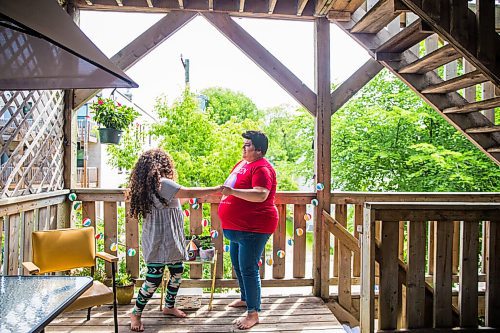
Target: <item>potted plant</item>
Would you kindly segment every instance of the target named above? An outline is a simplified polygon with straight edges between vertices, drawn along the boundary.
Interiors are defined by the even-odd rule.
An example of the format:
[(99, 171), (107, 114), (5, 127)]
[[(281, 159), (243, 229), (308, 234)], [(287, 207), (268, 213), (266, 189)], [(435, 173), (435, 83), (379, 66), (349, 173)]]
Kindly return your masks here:
[(92, 111), (94, 120), (105, 128), (99, 128), (99, 135), (101, 143), (107, 143), (118, 144), (123, 130), (127, 128), (140, 114), (133, 108), (116, 102), (111, 98), (103, 98), (99, 97), (90, 107)]
[(128, 273), (120, 269), (116, 275), (115, 282), (116, 280), (116, 289), (117, 303), (121, 305), (125, 305), (130, 304), (134, 294), (134, 289), (135, 285), (134, 281)]
[(211, 261), (213, 258), (215, 254), (215, 248), (212, 243), (212, 239), (209, 235), (209, 237), (201, 238), (200, 241), (201, 247), (199, 253), (200, 251), (200, 259), (204, 261)]

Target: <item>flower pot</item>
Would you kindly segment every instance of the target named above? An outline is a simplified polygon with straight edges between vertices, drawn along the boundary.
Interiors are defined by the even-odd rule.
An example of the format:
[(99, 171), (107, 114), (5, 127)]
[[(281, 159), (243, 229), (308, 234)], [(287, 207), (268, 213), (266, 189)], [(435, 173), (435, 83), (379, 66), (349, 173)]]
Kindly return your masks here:
[(207, 249), (201, 248), (200, 251), (200, 259), (206, 261), (211, 261), (213, 258), (215, 254), (215, 248), (213, 247), (211, 247)]
[(125, 305), (130, 304), (134, 294), (134, 284), (127, 286), (117, 286), (116, 289), (117, 299), (117, 303), (121, 305)]
[(123, 131), (110, 128), (99, 128), (99, 138), (101, 143), (114, 144), (119, 144), (120, 139)]

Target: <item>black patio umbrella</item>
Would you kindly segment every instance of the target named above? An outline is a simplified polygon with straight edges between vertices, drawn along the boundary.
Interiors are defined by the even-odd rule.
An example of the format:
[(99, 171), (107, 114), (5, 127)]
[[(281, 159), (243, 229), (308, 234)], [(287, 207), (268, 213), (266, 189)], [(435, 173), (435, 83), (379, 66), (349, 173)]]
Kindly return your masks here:
[(0, 90), (33, 90), (56, 89), (85, 88), (135, 88), (139, 86), (106, 57), (77, 26), (56, 0), (0, 0)]

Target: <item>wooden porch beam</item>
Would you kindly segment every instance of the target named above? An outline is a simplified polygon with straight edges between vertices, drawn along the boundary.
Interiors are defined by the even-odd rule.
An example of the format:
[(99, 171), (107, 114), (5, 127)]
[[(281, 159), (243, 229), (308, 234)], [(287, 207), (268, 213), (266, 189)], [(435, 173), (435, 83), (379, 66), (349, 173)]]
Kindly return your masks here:
[(245, 4), (245, 0), (239, 0), (239, 6), (238, 11), (241, 12), (239, 13), (244, 12)]
[(315, 14), (318, 15), (326, 15), (334, 4), (334, 0), (318, 0), (315, 9)]
[(269, 7), (268, 14), (273, 14), (277, 1), (278, 0), (269, 0)]
[(152, 2), (152, 0), (146, 0), (147, 4), (149, 8), (153, 8), (154, 6)]
[(311, 90), (284, 65), (246, 31), (226, 14), (220, 13), (211, 13), (203, 12), (202, 15), (216, 28), (272, 78), (276, 82), (293, 97), (313, 115), (316, 115), (316, 94)]
[(363, 65), (336, 89), (332, 92), (331, 97), (331, 109), (332, 115), (337, 111), (353, 96), (363, 87), (375, 76), (383, 69), (383, 65), (382, 65), (377, 61), (371, 58)]
[[(194, 12), (181, 12), (177, 11), (168, 14), (131, 42), (111, 58), (111, 61), (124, 71), (127, 70), (166, 40), (198, 14)], [(99, 89), (77, 89), (74, 93), (74, 102), (73, 107), (77, 109), (101, 90)]]
[(307, 5), (308, 1), (309, 0), (298, 0), (297, 7), (297, 16), (301, 16), (306, 5)]
[(180, 9), (184, 9), (184, 1), (182, 0), (178, 0), (179, 8)]
[(322, 212), (330, 213), (331, 171), (331, 114), (330, 87), (331, 83), (330, 76), (330, 24), (327, 18), (317, 18), (315, 21), (314, 31), (315, 59), (315, 85), (317, 93), (317, 108), (315, 122), (315, 182), (323, 185), (323, 189), (317, 191), (318, 206), (316, 206), (314, 221), (314, 240), (313, 263), (314, 291), (315, 295), (320, 296), (324, 299), (329, 299), (329, 293), (330, 238), (324, 223), (321, 223), (322, 216)]

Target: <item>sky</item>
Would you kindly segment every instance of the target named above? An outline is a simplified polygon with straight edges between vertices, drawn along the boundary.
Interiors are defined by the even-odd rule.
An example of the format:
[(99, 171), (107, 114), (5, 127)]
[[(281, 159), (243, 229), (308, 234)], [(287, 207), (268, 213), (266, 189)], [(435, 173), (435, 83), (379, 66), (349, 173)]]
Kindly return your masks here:
[[(181, 60), (181, 54), (190, 61), (190, 85), (192, 91), (197, 92), (210, 87), (222, 87), (241, 92), (253, 100), (260, 109), (283, 105), (298, 107), (298, 103), (251, 60), (202, 17), (198, 16), (160, 45), (126, 72), (140, 87), (132, 90), (133, 101), (147, 111), (151, 111), (158, 96), (165, 95), (169, 104), (180, 96), (184, 87), (184, 70)], [(234, 19), (239, 24), (286, 66), (314, 92), (314, 39), (313, 23), (293, 21), (241, 18)], [(88, 11), (80, 11), (80, 28), (109, 58), (161, 18), (164, 14), (119, 13)], [(369, 59), (369, 54), (334, 24), (331, 24), (331, 77), (333, 83), (341, 83)]]

